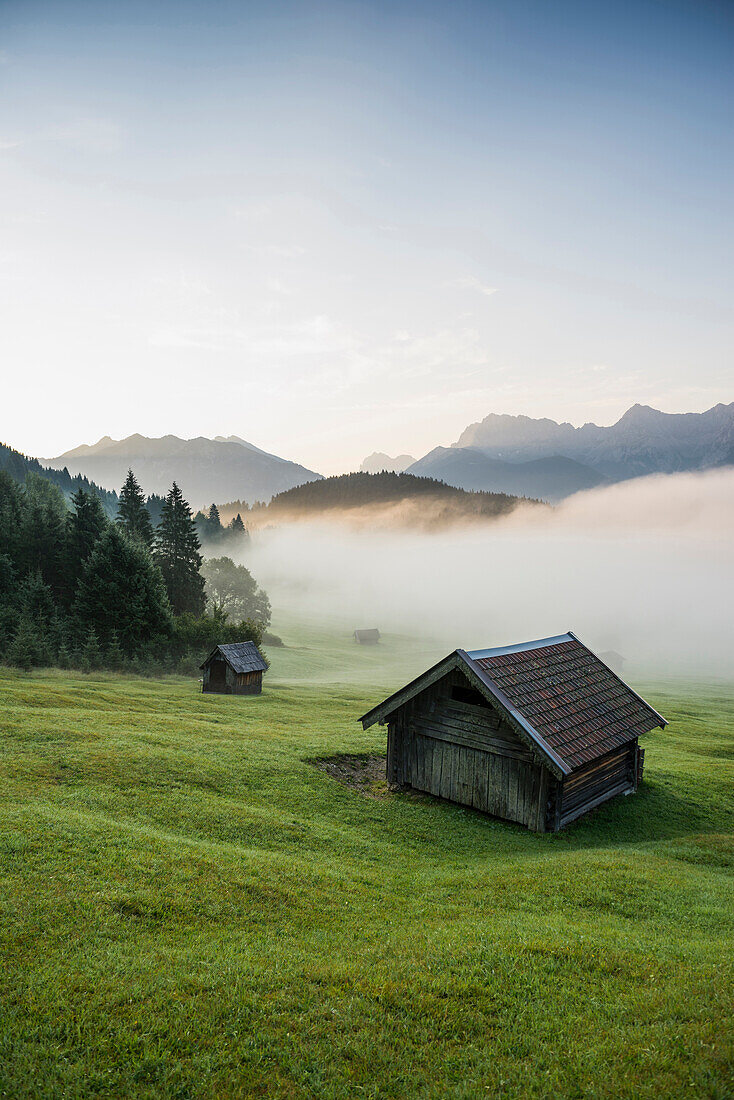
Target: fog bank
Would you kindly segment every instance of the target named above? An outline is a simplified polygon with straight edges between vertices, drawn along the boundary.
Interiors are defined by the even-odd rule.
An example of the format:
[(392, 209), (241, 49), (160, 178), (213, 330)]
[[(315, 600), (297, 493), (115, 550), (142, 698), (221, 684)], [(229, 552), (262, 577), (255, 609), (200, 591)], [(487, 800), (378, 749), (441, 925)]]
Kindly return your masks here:
[(554, 509), (520, 509), (508, 518), (428, 535), (394, 528), (369, 531), (327, 522), (299, 523), (257, 532), (245, 561), (269, 593), (276, 617), (279, 608), (316, 620), (337, 615), (348, 629), (377, 625), (381, 630), (436, 637), (449, 650), (458, 646), (469, 649), (552, 635), (571, 629), (595, 650), (615, 649), (628, 660), (628, 670), (651, 674), (732, 675), (734, 644), (732, 604), (734, 545), (734, 468), (702, 474), (661, 475), (578, 494)]

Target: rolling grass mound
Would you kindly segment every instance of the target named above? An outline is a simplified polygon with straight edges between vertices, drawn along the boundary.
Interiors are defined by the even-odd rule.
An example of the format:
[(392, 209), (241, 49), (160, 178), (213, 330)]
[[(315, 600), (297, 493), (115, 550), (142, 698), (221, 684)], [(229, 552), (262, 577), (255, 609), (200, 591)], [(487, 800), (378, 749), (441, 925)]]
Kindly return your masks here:
[[(734, 833), (732, 813), (734, 705), (723, 688), (650, 690), (650, 701), (672, 719), (670, 728), (646, 736), (646, 779), (637, 796), (616, 801), (561, 834), (540, 836), (436, 799), (393, 794), (368, 799), (308, 761), (346, 754), (384, 753), (384, 729), (361, 730), (355, 718), (396, 684), (298, 682), (298, 650), (275, 655), (262, 697), (202, 696), (195, 681), (0, 671), (0, 1096), (25, 1097), (616, 1097), (730, 1097)], [(377, 657), (349, 650), (349, 662), (365, 660), (374, 680)]]

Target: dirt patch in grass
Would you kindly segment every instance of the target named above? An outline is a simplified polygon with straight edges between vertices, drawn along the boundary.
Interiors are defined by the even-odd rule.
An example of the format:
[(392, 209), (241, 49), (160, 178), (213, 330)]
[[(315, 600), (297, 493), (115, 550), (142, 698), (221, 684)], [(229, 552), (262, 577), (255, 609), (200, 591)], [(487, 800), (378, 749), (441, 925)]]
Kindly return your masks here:
[(351, 789), (366, 797), (383, 798), (389, 793), (386, 781), (386, 756), (379, 754), (340, 754), (332, 756), (317, 758), (310, 758), (306, 762), (318, 768)]

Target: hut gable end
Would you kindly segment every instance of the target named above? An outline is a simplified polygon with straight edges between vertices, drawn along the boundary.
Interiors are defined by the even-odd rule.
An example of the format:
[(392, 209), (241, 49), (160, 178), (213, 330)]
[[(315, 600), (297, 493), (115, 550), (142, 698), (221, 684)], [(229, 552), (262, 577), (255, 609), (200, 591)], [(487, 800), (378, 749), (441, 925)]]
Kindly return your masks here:
[(467, 675), (460, 668), (454, 668), (402, 705), (395, 714), (399, 721), (410, 722), (415, 730), (430, 738), (483, 751), (490, 750), (500, 755), (531, 761), (534, 755), (488, 698), (475, 687)]
[(465, 651), (457, 650), (363, 716), (360, 720), (365, 730), (376, 722), (384, 724), (396, 710), (430, 688), (435, 683), (452, 671), (458, 671), (469, 687), (484, 698), (514, 732), (515, 736), (524, 743), (532, 755), (559, 777), (566, 775), (568, 770), (557, 756), (542, 740), (498, 689), (493, 686), (482, 670), (471, 661)]

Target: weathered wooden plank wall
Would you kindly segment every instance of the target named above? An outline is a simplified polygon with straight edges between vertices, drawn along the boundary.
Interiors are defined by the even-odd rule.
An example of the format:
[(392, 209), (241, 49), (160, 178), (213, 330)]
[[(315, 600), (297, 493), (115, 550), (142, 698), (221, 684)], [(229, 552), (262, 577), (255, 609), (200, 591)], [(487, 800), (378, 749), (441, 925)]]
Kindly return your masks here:
[(609, 799), (619, 794), (636, 790), (637, 784), (637, 742), (635, 741), (592, 762), (584, 768), (575, 772), (564, 780), (560, 794), (559, 828), (565, 826)]
[(467, 681), (459, 672), (452, 672), (395, 712), (388, 726), (387, 781), (398, 786), (408, 784), (418, 789), (542, 831), (546, 825), (547, 780), (543, 778), (544, 771), (508, 725), (488, 706), (452, 697), (452, 689), (458, 686), (466, 693)]
[(221, 681), (215, 681), (211, 679), (209, 667), (204, 672), (202, 691), (207, 692), (230, 694), (260, 694), (262, 690), (262, 672), (236, 673), (226, 664), (225, 679)]

